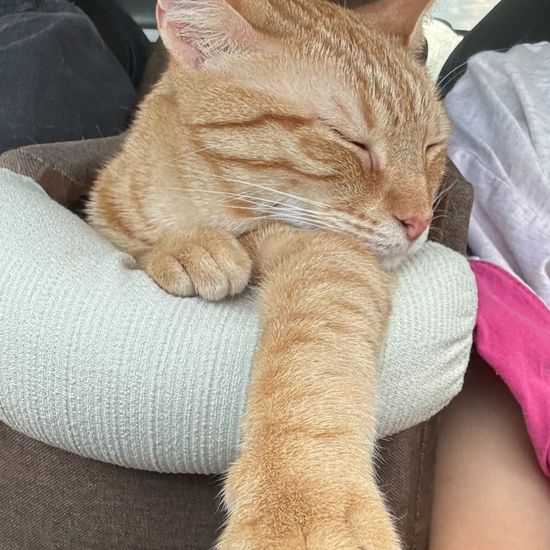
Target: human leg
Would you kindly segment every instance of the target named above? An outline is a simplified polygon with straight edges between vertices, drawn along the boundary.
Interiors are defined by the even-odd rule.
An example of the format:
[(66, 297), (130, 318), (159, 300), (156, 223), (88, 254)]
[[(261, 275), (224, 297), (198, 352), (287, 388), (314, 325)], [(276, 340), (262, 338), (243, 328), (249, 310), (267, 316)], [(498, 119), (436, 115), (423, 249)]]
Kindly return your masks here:
[(547, 550), (550, 546), (550, 485), (539, 467), (524, 424), (520, 408), (502, 381), (487, 364), (474, 355), (463, 390), (444, 412), (441, 422), (436, 464), (430, 550)]

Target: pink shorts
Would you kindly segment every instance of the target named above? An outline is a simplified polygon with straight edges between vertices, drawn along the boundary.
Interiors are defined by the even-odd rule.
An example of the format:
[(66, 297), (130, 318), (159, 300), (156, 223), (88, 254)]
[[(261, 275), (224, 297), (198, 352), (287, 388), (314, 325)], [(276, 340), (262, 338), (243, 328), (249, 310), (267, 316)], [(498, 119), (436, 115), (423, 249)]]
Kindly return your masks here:
[(531, 290), (512, 275), (492, 263), (481, 260), (469, 260), (476, 279), (478, 290), (479, 307), (475, 335), (475, 344), (479, 354), (502, 378), (522, 408), (527, 428), (538, 458), (539, 463), (546, 475), (550, 477), (550, 310)]

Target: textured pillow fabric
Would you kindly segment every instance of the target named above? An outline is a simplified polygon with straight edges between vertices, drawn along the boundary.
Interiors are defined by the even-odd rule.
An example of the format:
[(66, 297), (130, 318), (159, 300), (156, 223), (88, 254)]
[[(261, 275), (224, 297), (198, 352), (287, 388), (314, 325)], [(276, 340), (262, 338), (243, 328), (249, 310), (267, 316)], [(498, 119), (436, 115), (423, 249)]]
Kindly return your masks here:
[[(215, 305), (193, 298), (181, 299), (165, 294), (142, 272), (132, 268), (133, 260), (113, 247), (76, 216), (50, 199), (34, 180), (0, 169), (0, 312), (0, 420), (26, 435), (82, 455), (125, 466), (165, 472), (216, 473), (224, 471), (235, 456), (239, 440), (239, 425), (245, 403), (249, 373), (258, 332), (258, 316), (253, 303), (247, 296)], [(439, 245), (429, 244), (402, 269), (388, 340), (382, 359), (377, 422), (380, 435), (390, 435), (428, 419), (446, 405), (460, 389), (468, 360), (476, 310), (476, 292), (473, 278), (465, 258)]]

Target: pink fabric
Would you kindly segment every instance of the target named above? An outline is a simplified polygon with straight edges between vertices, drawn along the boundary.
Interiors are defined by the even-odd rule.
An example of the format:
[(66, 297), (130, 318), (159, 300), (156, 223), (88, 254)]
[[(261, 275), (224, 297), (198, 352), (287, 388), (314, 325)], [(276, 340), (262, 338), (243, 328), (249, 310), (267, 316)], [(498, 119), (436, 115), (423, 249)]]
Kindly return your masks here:
[(545, 474), (550, 477), (550, 310), (529, 288), (503, 269), (489, 262), (481, 260), (470, 260), (470, 264), (476, 278), (479, 304), (475, 338), (476, 347), (479, 354), (503, 379), (522, 408), (528, 431), (534, 446), (538, 460)]

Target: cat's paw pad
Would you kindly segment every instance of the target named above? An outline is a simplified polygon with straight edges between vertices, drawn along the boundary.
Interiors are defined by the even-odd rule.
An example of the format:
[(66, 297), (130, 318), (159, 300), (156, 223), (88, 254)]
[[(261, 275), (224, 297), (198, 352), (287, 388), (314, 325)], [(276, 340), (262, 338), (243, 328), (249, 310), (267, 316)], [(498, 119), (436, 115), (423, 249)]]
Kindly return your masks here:
[(139, 264), (160, 287), (172, 294), (179, 296), (200, 296), (209, 301), (218, 301), (241, 293), (249, 282), (251, 271), (251, 261), (249, 255), (237, 239), (226, 231), (214, 228), (202, 228), (183, 234), (173, 234), (165, 237), (155, 246), (139, 258)]

